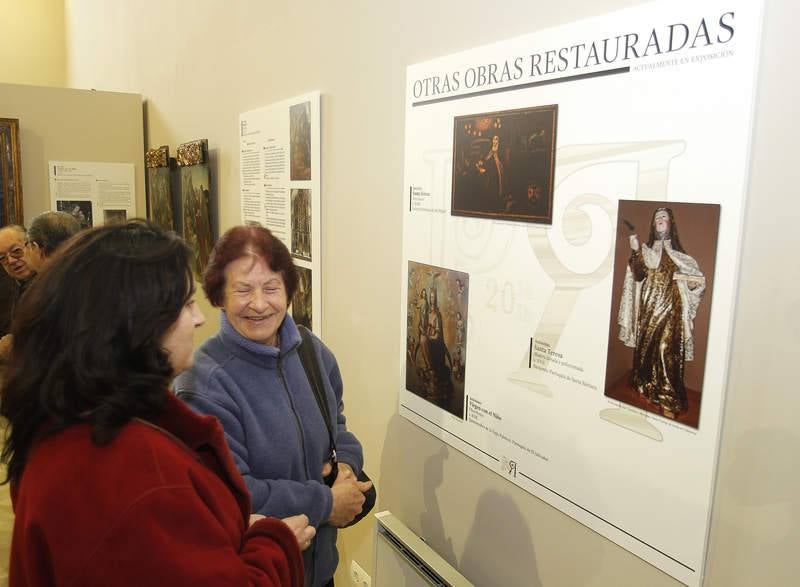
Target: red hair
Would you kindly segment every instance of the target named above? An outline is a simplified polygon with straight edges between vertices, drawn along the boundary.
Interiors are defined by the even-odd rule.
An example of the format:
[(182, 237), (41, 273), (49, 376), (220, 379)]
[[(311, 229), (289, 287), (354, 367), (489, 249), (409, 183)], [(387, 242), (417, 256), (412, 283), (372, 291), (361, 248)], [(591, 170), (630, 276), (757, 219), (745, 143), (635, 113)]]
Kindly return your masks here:
[(287, 293), (287, 299), (291, 300), (296, 290), (298, 282), (298, 275), (290, 253), (286, 246), (266, 228), (248, 225), (234, 227), (225, 232), (216, 243), (211, 252), (208, 265), (203, 275), (203, 290), (213, 306), (220, 307), (224, 304), (225, 270), (228, 264), (242, 257), (252, 255), (262, 258), (273, 272), (281, 273)]

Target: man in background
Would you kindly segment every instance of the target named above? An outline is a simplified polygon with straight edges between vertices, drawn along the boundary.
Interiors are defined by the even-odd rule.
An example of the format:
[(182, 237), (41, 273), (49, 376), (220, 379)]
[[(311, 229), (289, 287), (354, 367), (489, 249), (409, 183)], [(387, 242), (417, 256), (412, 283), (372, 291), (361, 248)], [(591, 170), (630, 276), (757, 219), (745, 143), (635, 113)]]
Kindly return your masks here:
[(27, 249), (25, 253), (25, 260), (27, 264), (33, 271), (38, 272), (46, 260), (67, 240), (81, 230), (81, 223), (73, 216), (64, 212), (46, 212), (36, 217), (32, 222), (27, 234)]
[(8, 312), (9, 324), (0, 341), (0, 364), (6, 362), (10, 349), (11, 337), (8, 333), (16, 304), (30, 282), (46, 261), (64, 242), (82, 229), (77, 219), (65, 212), (46, 212), (34, 218), (27, 233), (23, 227), (14, 225), (0, 228), (0, 264), (15, 282), (11, 297), (2, 309), (3, 313)]
[(6, 302), (6, 307), (13, 316), (13, 308), (19, 298), (35, 272), (28, 264), (25, 258), (26, 234), (24, 227), (16, 225), (8, 225), (0, 229), (0, 264), (8, 275), (15, 281), (10, 300)]
[(10, 348), (11, 337), (7, 333), (10, 329), (10, 325), (13, 318), (14, 309), (18, 300), (35, 274), (34, 270), (30, 268), (25, 258), (26, 240), (26, 232), (23, 226), (9, 225), (0, 229), (0, 264), (10, 279), (4, 280), (8, 286), (3, 288), (3, 296), (0, 302), (0, 312), (2, 316), (5, 329), (0, 340), (0, 362), (4, 362)]

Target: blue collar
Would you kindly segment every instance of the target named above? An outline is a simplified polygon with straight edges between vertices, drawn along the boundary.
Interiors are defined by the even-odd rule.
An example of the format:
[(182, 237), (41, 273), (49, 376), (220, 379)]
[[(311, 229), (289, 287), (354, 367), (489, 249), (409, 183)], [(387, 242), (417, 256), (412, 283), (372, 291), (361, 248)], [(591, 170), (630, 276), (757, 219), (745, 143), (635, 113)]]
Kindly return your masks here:
[(228, 319), (226, 313), (222, 309), (220, 318), (221, 322), (220, 332), (223, 338), (234, 346), (250, 353), (263, 357), (281, 358), (296, 348), (301, 343), (301, 337), (296, 325), (289, 313), (287, 313), (278, 331), (280, 348), (269, 346), (252, 340), (245, 337), (235, 329)]

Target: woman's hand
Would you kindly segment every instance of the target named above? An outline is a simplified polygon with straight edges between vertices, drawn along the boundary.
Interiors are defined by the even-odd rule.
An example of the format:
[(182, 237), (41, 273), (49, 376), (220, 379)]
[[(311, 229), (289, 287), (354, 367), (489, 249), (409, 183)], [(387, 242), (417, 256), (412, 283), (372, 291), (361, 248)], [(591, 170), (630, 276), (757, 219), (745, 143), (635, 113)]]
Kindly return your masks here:
[[(339, 462), (338, 465), (338, 471), (337, 478), (343, 475), (347, 478), (351, 478), (355, 479), (356, 477), (351, 466), (345, 463)], [(331, 462), (327, 462), (323, 465), (322, 474), (323, 478), (328, 477), (331, 473), (333, 469)]]
[(309, 520), (307, 516), (303, 514), (281, 519), (294, 533), (301, 550), (306, 550), (311, 544), (312, 540), (316, 534), (316, 530), (313, 526), (309, 525)]
[(347, 467), (350, 471), (343, 474), (341, 470), (331, 489), (333, 496), (333, 504), (328, 523), (337, 527), (344, 527), (354, 519), (361, 511), (365, 500), (364, 493), (372, 487), (372, 481), (360, 482), (356, 480), (351, 469)]
[(337, 478), (342, 476), (346, 479), (356, 479), (356, 476), (353, 471), (352, 467), (348, 464), (339, 461), (338, 466), (338, 473)]
[[(316, 533), (316, 529), (309, 525), (309, 520), (307, 516), (302, 514), (285, 518), (281, 520), (284, 523), (291, 529), (297, 541), (301, 551), (307, 549), (310, 545), (312, 540)], [(251, 514), (249, 520), (250, 526), (262, 519), (265, 519), (266, 516), (258, 514)]]

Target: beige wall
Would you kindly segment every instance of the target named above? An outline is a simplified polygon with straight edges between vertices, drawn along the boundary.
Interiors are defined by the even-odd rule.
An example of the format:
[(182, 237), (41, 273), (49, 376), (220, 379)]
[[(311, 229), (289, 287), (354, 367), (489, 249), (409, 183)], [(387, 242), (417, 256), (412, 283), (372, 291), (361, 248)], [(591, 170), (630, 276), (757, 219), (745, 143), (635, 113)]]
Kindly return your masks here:
[[(350, 425), (365, 444), (368, 469), (378, 481), (382, 508), (388, 508), (477, 584), (494, 586), (675, 585), (669, 577), (405, 421), (397, 412), (397, 390), (403, 350), (399, 348), (402, 190), (405, 67), (411, 63), (634, 4), (634, 0), (511, 1), (501, 4), (470, 0), (384, 2), (238, 1), (197, 0), (188, 8), (177, 0), (112, 3), (101, 0), (66, 0), (70, 83), (77, 87), (140, 92), (147, 98), (146, 123), (150, 146), (208, 137), (217, 187), (224, 204), (220, 219), (224, 230), (239, 218), (237, 114), (315, 89), (322, 91), (324, 330), (343, 372)], [(800, 402), (789, 366), (798, 352), (798, 264), (782, 252), (799, 243), (795, 225), (800, 168), (789, 158), (800, 130), (795, 116), (799, 79), (793, 61), (794, 1), (768, 0), (743, 267), (710, 546), (708, 586), (785, 585), (795, 580), (798, 507), (798, 431), (794, 423)], [(352, 557), (371, 569), (372, 528), (366, 524), (344, 532), (340, 543), (344, 568)]]
[[(64, 14), (64, 0), (0, 0), (0, 82), (10, 83), (55, 86), (63, 86), (66, 81), (66, 72)], [(0, 111), (5, 104), (0, 95)]]
[(0, 84), (0, 102), (4, 117), (20, 119), (20, 138), (24, 219), (26, 223), (36, 215), (51, 209), (49, 189), (48, 160), (135, 163), (135, 173), (137, 209), (140, 216), (146, 215), (144, 181), (144, 145), (142, 135), (142, 97), (137, 94), (129, 94), (6, 84)]

